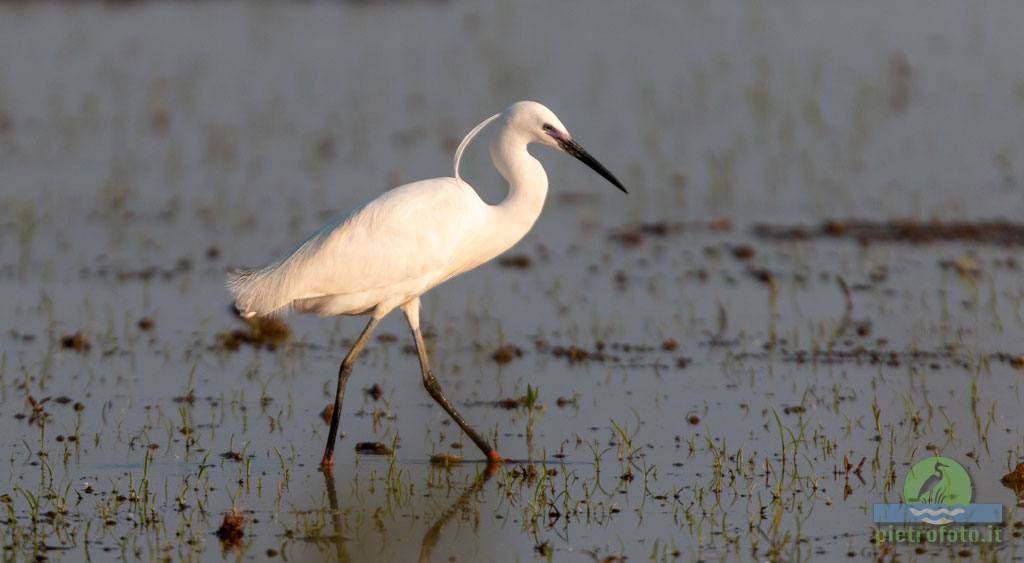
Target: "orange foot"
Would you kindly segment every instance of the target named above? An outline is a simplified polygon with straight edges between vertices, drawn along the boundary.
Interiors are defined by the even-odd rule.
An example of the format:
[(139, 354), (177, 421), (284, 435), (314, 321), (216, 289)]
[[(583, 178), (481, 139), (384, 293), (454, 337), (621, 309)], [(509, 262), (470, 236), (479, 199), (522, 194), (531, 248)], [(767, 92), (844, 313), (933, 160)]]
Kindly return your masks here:
[(491, 464), (496, 464), (501, 463), (504, 461), (501, 455), (497, 451), (492, 449), (487, 453), (488, 463)]
[(325, 456), (322, 460), (320, 466), (323, 469), (329, 469), (333, 468), (334, 463), (333, 459), (333, 455), (331, 456)]

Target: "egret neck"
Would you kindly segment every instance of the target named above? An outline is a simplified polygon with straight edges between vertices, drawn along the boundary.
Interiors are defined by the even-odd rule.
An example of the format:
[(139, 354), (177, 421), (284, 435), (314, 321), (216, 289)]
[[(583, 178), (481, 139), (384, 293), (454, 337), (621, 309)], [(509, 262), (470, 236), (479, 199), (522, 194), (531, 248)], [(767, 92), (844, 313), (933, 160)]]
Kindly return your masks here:
[(490, 144), (491, 159), (496, 168), (508, 184), (508, 193), (502, 202), (491, 207), (500, 226), (492, 231), (500, 233), (509, 247), (525, 236), (540, 215), (544, 204), (548, 188), (548, 179), (542, 164), (528, 152), (527, 146), (530, 141), (525, 135), (511, 127), (503, 127)]

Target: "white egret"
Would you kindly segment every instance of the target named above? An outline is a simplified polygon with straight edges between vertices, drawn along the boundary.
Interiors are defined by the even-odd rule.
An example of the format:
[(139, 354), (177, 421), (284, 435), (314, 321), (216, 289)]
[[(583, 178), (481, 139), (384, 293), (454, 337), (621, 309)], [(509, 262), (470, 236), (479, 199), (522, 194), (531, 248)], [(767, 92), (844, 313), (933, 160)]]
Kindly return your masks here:
[[(540, 215), (549, 182), (542, 166), (526, 149), (532, 142), (553, 147), (580, 160), (624, 192), (623, 184), (573, 140), (564, 125), (548, 108), (536, 102), (520, 101), (483, 121), (468, 133), (454, 153), (454, 178), (436, 178), (398, 186), (322, 227), (290, 253), (261, 269), (231, 271), (226, 282), (243, 317), (274, 315), (290, 310), (327, 315), (370, 315), (370, 320), (340, 365), (334, 406), (322, 466), (331, 467), (345, 388), (354, 363), (381, 319), (397, 307), (403, 310), (414, 338), (425, 388), (492, 462), (501, 461), (501, 455), (464, 420), (442, 391), (431, 370), (420, 328), (420, 296), (444, 281), (486, 263), (515, 245), (530, 229)], [(488, 205), (459, 174), (459, 162), (468, 144), (484, 126), (498, 120), (500, 128), (490, 145), (491, 161), (508, 184), (508, 194), (498, 205)]]

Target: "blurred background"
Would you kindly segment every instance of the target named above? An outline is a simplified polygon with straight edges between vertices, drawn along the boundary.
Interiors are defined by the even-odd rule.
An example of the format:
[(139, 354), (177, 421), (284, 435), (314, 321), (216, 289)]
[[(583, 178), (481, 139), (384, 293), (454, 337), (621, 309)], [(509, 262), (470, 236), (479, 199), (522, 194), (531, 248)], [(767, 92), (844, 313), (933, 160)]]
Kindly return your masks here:
[[(1009, 0), (974, 4), (955, 1), (851, 2), (647, 2), (642, 8), (621, 4), (510, 2), (487, 7), (465, 2), (220, 2), (206, 3), (136, 2), (4, 2), (0, 22), (0, 162), (4, 178), (4, 220), (49, 225), (85, 222), (105, 228), (86, 238), (41, 228), (33, 244), (48, 245), (74, 237), (77, 252), (94, 252), (110, 243), (143, 244), (124, 216), (145, 222), (176, 218), (179, 245), (215, 243), (232, 256), (248, 257), (241, 242), (269, 231), (268, 245), (304, 234), (328, 215), (405, 181), (450, 174), (452, 150), (464, 133), (483, 118), (520, 99), (540, 100), (554, 110), (574, 133), (636, 192), (599, 215), (608, 222), (727, 215), (741, 222), (848, 216), (920, 218), (1011, 215), (1022, 210), (1017, 178), (1024, 130), (1024, 37), (1020, 4)], [(553, 195), (578, 192), (604, 201), (615, 197), (571, 162), (537, 150), (552, 175)], [(467, 175), (493, 202), (503, 191), (483, 149), (470, 154)], [(4, 229), (3, 250), (11, 253), (17, 229)]]
[[(1022, 458), (1017, 366), (1024, 293), (1017, 271), (1020, 244), (870, 247), (842, 241), (778, 242), (756, 235), (755, 225), (814, 226), (827, 219), (968, 221), (1018, 218), (1024, 209), (1024, 5), (1016, 0), (825, 1), (479, 2), (453, 1), (388, 2), (0, 2), (0, 361), (0, 410), (11, 483), (44, 498), (54, 491), (102, 495), (79, 506), (70, 530), (54, 523), (43, 538), (19, 493), (7, 535), (22, 556), (56, 544), (78, 557), (85, 522), (117, 527), (90, 545), (133, 553), (218, 558), (212, 532), (232, 505), (248, 509), (247, 553), (347, 560), (410, 558), (430, 551), (475, 560), (540, 557), (770, 557), (878, 555), (869, 538), (868, 504), (890, 498), (898, 465), (936, 450), (968, 460), (982, 502), (1016, 502), (997, 477)], [(625, 197), (576, 162), (536, 147), (552, 184), (544, 215), (507, 264), (490, 264), (433, 292), (424, 303), (439, 378), (473, 422), (496, 433), (505, 455), (540, 460), (559, 450), (566, 492), (548, 509), (526, 473), (514, 495), (509, 474), (475, 492), (467, 488), (474, 468), (439, 474), (424, 461), (457, 439), (421, 390), (402, 321), (389, 318), (350, 385), (336, 485), (315, 472), (337, 361), (360, 322), (290, 317), (291, 344), (241, 350), (222, 280), (225, 266), (258, 266), (282, 254), (329, 218), (404, 182), (452, 174), (452, 152), (468, 129), (521, 98), (551, 107), (578, 140), (631, 188)], [(793, 462), (819, 483), (768, 483), (783, 423), (831, 437)], [(165, 521), (171, 540), (136, 522), (143, 512), (117, 500), (146, 470), (167, 489), (153, 509), (179, 512)], [(463, 159), (463, 175), (493, 204), (506, 190), (488, 160), (485, 134)], [(415, 495), (391, 498), (395, 464), (351, 453), (357, 440), (390, 443), (404, 436), (396, 472)], [(607, 498), (580, 520), (544, 519), (602, 487), (599, 454), (605, 446)], [(729, 502), (706, 503), (704, 493), (719, 490), (724, 456), (736, 461), (741, 486)], [(545, 417), (514, 401), (510, 411), (494, 408), (496, 399), (529, 396), (539, 386)], [(834, 348), (849, 352), (820, 369), (802, 363)], [(871, 457), (861, 480), (834, 470)], [(45, 452), (65, 463), (49, 473), (34, 468)], [(63, 434), (90, 440), (74, 458)], [(927, 378), (905, 365), (931, 361)], [(645, 454), (621, 450), (631, 434)], [(454, 514), (459, 532), (440, 534)]]

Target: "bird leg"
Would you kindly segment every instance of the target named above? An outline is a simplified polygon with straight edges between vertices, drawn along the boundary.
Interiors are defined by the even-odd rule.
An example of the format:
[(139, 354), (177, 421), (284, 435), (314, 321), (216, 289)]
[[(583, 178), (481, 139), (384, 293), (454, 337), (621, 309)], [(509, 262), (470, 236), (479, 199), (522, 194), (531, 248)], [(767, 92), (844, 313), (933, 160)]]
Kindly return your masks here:
[(491, 464), (501, 462), (502, 458), (497, 451), (470, 426), (445, 395), (433, 374), (430, 367), (426, 349), (419, 325), (419, 301), (417, 299), (401, 307), (405, 313), (414, 337), (416, 348), (419, 358), (424, 386), (430, 395), (448, 414), (469, 437), (483, 453)]
[(328, 468), (333, 466), (333, 456), (342, 405), (346, 384), (351, 374), (355, 360), (364, 347), (380, 319), (373, 316), (343, 360), (339, 368), (337, 390), (331, 418), (330, 428), (323, 458), (321, 462), (321, 467)]

